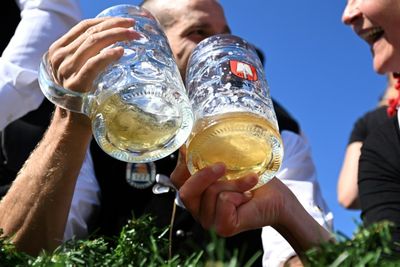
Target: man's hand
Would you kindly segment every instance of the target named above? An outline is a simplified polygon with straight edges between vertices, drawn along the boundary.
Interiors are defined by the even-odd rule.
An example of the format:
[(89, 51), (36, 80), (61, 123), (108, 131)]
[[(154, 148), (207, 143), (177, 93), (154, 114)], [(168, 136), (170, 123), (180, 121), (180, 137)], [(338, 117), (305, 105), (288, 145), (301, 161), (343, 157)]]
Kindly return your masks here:
[(82, 92), (89, 91), (92, 87), (92, 83), (99, 73), (106, 68), (109, 64), (118, 59), (123, 55), (123, 48), (119, 47), (103, 49), (117, 42), (131, 40), (139, 37), (138, 33), (131, 28), (134, 24), (134, 20), (129, 18), (122, 18), (114, 17), (112, 18), (98, 18), (86, 20), (79, 23), (74, 27), (65, 35), (54, 43), (49, 49), (48, 60), (53, 71), (53, 75), (56, 82), (63, 87), (76, 91)]
[(190, 176), (190, 173), (187, 167), (186, 162), (186, 147), (182, 146), (179, 151), (179, 154), (177, 164), (174, 170), (171, 174), (170, 178), (175, 187), (179, 189), (185, 182)]
[(182, 185), (179, 192), (182, 200), (186, 207), (191, 213), (202, 225), (205, 229), (215, 228), (218, 234), (224, 236), (230, 236), (246, 230), (258, 228), (268, 225), (273, 225), (279, 222), (281, 212), (285, 209), (285, 201), (286, 194), (292, 196), (290, 190), (275, 178), (265, 185), (251, 192), (249, 191), (257, 184), (258, 178), (255, 174), (249, 174), (237, 180), (221, 180), (225, 173), (225, 167), (221, 162), (202, 169), (186, 180)]

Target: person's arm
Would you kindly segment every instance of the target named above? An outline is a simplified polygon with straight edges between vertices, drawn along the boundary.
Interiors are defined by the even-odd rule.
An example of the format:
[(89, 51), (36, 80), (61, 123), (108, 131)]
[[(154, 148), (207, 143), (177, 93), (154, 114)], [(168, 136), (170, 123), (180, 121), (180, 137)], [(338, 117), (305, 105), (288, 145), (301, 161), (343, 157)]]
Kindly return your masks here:
[(359, 161), (361, 153), (361, 148), (364, 141), (371, 132), (373, 128), (378, 126), (386, 117), (386, 108), (380, 108), (372, 111), (368, 112), (361, 117), (357, 119), (353, 126), (346, 149), (341, 171), (338, 178), (337, 191), (337, 197), (339, 204), (348, 209), (360, 209), (358, 183)]
[(45, 52), (52, 43), (76, 24), (80, 19), (80, 8), (77, 0), (61, 0), (57, 1), (40, 0), (36, 1), (19, 1), (21, 12), (21, 20), (12, 38), (3, 53), (0, 59), (0, 131), (11, 122), (26, 114), (28, 112), (37, 108), (43, 100), (43, 94), (42, 94), (37, 81), (39, 64), (42, 57)]
[(91, 223), (96, 221), (100, 207), (100, 202), (101, 194), (100, 187), (95, 174), (93, 162), (89, 144), (89, 149), (87, 150), (85, 159), (80, 170), (80, 173), (77, 179), (72, 200), (64, 233), (64, 242), (73, 238), (80, 239), (87, 238), (90, 233)]
[[(332, 219), (333, 217), (322, 196), (317, 177), (316, 170), (311, 153), (311, 148), (304, 135), (295, 133), (290, 131), (285, 130), (281, 133), (284, 149), (284, 155), (281, 167), (276, 176), (292, 191), (304, 208), (317, 222), (328, 230), (332, 230)], [(262, 233), (263, 251), (264, 249), (263, 262), (264, 266), (297, 266), (292, 262), (298, 262), (298, 258), (294, 250), (286, 240), (276, 231), (271, 227), (263, 227)]]
[(186, 207), (205, 229), (214, 228), (220, 236), (230, 236), (248, 230), (270, 225), (284, 237), (301, 257), (307, 250), (331, 239), (330, 233), (311, 217), (294, 195), (279, 179), (275, 178), (263, 186), (249, 193), (248, 191), (257, 183), (257, 176), (249, 175), (241, 179), (229, 181), (217, 180), (224, 175), (225, 169), (224, 164), (215, 164), (199, 171), (188, 179), (179, 190), (180, 196)]
[(358, 194), (358, 183), (357, 185), (358, 177), (358, 172), (359, 160), (361, 153), (362, 142), (356, 141), (349, 144), (346, 150), (345, 156), (341, 171), (339, 176), (337, 192), (338, 196), (338, 202), (344, 207), (348, 209), (360, 209), (360, 206)]
[[(333, 239), (332, 234), (319, 224), (302, 206), (297, 200), (293, 194), (284, 202), (287, 207), (282, 214), (282, 217), (277, 224), (271, 226), (281, 234), (291, 245), (303, 261), (304, 259), (304, 253), (308, 250), (314, 247), (318, 247), (322, 243), (334, 240)], [(277, 178), (274, 182), (279, 180)]]
[[(4, 234), (12, 237), (18, 249), (25, 251), (31, 254), (36, 254), (42, 249), (52, 250), (62, 242), (65, 226), (77, 177), (82, 164), (91, 135), (90, 120), (85, 115), (73, 113), (56, 107), (55, 115), (43, 139), (27, 161), (7, 194), (0, 203), (0, 228), (4, 228)], [(76, 91), (84, 91), (90, 89), (97, 74), (112, 62), (121, 57), (123, 53), (123, 48), (119, 47), (102, 50), (106, 47), (119, 41), (130, 40), (138, 36), (131, 28), (134, 22), (132, 19), (118, 18), (103, 18), (88, 20), (81, 22), (51, 46), (49, 50), (49, 61), (53, 69), (56, 82), (63, 87)]]
[(70, 113), (57, 108), (52, 122), (43, 139), (27, 161), (14, 182), (9, 191), (0, 203), (0, 226), (4, 231), (4, 235), (10, 236), (18, 249), (36, 255), (42, 249), (51, 250), (58, 246), (63, 239), (65, 225), (77, 177), (86, 152), (86, 148), (91, 137), (90, 125), (84, 115)]

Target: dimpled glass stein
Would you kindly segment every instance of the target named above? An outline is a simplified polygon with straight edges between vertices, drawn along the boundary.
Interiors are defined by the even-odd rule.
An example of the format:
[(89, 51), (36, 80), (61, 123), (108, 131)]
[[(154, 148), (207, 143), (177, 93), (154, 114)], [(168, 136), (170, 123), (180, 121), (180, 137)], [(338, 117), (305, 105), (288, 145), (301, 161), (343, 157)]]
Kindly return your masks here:
[(94, 82), (92, 90), (86, 93), (78, 93), (59, 86), (52, 81), (51, 70), (47, 60), (47, 54), (43, 57), (39, 75), (39, 83), (46, 97), (55, 104), (72, 111), (84, 113), (91, 118), (93, 134), (100, 147), (107, 153), (117, 159), (128, 162), (147, 162), (157, 160), (170, 154), (181, 146), (186, 140), (191, 130), (193, 123), (193, 113), (177, 66), (166, 37), (156, 19), (146, 10), (136, 6), (128, 5), (119, 5), (106, 9), (96, 17), (129, 17), (135, 20), (134, 30), (139, 33), (140, 38), (131, 41), (119, 42), (112, 46), (122, 46), (125, 54), (116, 62), (110, 65)]
[(283, 148), (276, 117), (262, 65), (253, 46), (239, 37), (227, 34), (213, 36), (204, 40), (196, 47), (189, 60), (186, 76), (187, 89), (195, 117), (195, 124), (187, 142), (187, 162), (189, 170), (192, 174), (203, 167), (218, 162), (224, 162), (227, 168), (226, 179), (236, 179), (250, 172), (256, 172), (260, 177), (257, 187), (269, 181), (279, 169), (283, 155)]

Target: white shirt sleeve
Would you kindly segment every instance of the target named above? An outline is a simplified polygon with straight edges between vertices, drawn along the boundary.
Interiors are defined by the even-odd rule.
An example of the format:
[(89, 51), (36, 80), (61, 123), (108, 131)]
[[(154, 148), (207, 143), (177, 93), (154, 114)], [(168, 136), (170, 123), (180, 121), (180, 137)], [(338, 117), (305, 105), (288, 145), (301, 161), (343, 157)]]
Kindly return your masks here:
[(43, 97), (37, 80), (39, 64), (43, 54), (47, 51), (49, 46), (66, 32), (81, 19), (81, 14), (78, 0), (22, 0), (17, 2), (21, 10), (21, 20), (12, 38), (3, 53), (0, 59), (0, 131), (11, 122), (21, 117), (30, 111), (36, 109), (42, 101)]
[(64, 233), (64, 241), (71, 239), (73, 237), (80, 239), (88, 237), (88, 226), (93, 219), (100, 207), (100, 188), (97, 180), (95, 176), (92, 158), (90, 152), (89, 148), (86, 153), (86, 156), (79, 174), (72, 201)]
[(397, 115), (399, 127), (400, 130), (400, 111), (398, 108), (397, 113)]
[[(332, 230), (333, 216), (331, 212), (323, 199), (317, 178), (315, 166), (311, 156), (311, 148), (304, 135), (299, 135), (289, 131), (282, 131), (281, 135), (284, 147), (284, 158), (280, 169), (276, 176), (278, 178), (289, 187), (299, 200), (300, 202), (315, 220), (328, 230)], [(271, 227), (263, 227), (262, 234), (262, 239), (264, 252), (263, 259), (263, 267), (267, 267), (278, 266), (292, 256), (296, 254), (294, 250), (284, 238), (276, 231)]]

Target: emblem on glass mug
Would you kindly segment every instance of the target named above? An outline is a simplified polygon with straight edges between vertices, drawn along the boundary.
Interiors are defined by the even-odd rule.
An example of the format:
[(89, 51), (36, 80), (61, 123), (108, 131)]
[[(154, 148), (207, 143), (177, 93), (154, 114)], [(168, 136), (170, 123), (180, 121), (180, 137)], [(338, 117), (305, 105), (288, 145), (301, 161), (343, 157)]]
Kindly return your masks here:
[(134, 30), (139, 33), (140, 38), (127, 42), (119, 42), (113, 45), (124, 47), (124, 55), (116, 62), (112, 64), (94, 80), (92, 91), (85, 93), (81, 93), (69, 90), (56, 84), (52, 78), (50, 66), (47, 60), (47, 54), (44, 55), (40, 68), (39, 81), (42, 91), (49, 100), (55, 104), (72, 111), (84, 113), (91, 118), (93, 134), (100, 147), (107, 153), (115, 158), (123, 161), (139, 163), (153, 161), (169, 155), (181, 146), (186, 140), (191, 130), (193, 123), (193, 115), (183, 82), (166, 37), (156, 19), (146, 10), (136, 6), (128, 5), (118, 5), (109, 8), (100, 13), (97, 17), (106, 17), (110, 16), (129, 17), (135, 20)]
[(223, 34), (210, 37), (200, 42), (194, 50), (187, 65), (186, 80), (186, 85), (195, 118), (195, 124), (187, 142), (187, 162), (189, 170), (192, 174), (205, 166), (218, 162), (224, 162), (227, 167), (226, 179), (236, 179), (251, 171), (257, 173), (260, 177), (257, 187), (269, 181), (279, 169), (283, 156), (283, 148), (276, 117), (262, 65), (253, 46), (244, 40), (236, 36), (228, 34)]

